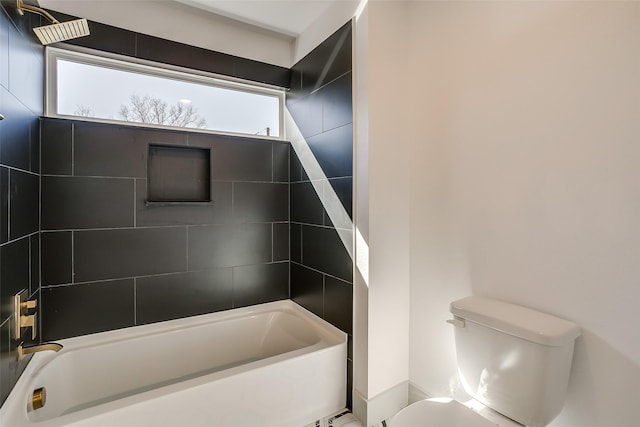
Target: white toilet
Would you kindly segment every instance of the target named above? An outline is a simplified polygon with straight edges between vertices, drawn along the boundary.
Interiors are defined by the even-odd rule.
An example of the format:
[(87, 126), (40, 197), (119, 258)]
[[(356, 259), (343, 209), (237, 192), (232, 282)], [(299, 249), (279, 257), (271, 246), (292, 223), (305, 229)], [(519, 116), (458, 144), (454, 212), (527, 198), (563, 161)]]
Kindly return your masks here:
[(470, 397), (464, 401), (457, 396), (458, 400), (424, 400), (410, 405), (391, 418), (389, 427), (433, 427), (546, 426), (558, 415), (563, 406), (569, 378), (575, 340), (580, 334), (580, 329), (575, 323), (517, 305), (476, 296), (453, 301), (449, 308), (455, 319), (447, 320), (454, 325), (459, 380)]

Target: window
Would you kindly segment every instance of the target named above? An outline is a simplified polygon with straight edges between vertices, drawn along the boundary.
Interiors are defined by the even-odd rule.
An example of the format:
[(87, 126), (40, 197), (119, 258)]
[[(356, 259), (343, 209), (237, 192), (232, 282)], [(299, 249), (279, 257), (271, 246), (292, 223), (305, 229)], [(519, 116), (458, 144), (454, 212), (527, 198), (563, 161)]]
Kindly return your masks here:
[(280, 90), (220, 79), (209, 76), (166, 68), (161, 65), (153, 66), (83, 53), (47, 47), (47, 115), (53, 117), (78, 118), (107, 122), (125, 122), (150, 126), (164, 126), (174, 128), (183, 128), (234, 134), (259, 135), (282, 139), (282, 107), (284, 92)]

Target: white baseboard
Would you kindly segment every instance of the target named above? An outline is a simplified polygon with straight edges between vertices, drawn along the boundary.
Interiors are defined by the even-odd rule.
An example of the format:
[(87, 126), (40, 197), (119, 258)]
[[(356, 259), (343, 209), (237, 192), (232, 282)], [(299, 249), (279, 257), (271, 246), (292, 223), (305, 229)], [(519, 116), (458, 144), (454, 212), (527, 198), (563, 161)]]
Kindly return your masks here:
[(353, 411), (356, 416), (365, 426), (370, 427), (374, 426), (390, 418), (400, 410), (407, 406), (408, 402), (409, 390), (410, 385), (408, 381), (405, 381), (393, 387), (392, 387), (370, 399), (366, 398), (355, 389), (353, 395)]

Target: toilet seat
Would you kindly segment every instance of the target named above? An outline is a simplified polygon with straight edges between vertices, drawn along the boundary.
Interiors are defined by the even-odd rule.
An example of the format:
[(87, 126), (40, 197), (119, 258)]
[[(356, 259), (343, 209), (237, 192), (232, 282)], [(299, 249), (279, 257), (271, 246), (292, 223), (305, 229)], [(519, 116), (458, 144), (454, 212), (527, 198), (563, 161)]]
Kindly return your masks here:
[(454, 400), (446, 403), (423, 400), (410, 405), (399, 412), (389, 420), (389, 427), (495, 427), (499, 425), (484, 418), (466, 406)]

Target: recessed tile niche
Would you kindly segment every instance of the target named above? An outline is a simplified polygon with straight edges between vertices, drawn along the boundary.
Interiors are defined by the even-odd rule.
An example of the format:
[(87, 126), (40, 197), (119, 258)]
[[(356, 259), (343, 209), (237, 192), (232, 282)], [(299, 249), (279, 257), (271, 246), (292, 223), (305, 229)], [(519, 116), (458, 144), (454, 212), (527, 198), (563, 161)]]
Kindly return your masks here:
[(211, 189), (211, 150), (207, 148), (149, 144), (147, 176), (148, 180), (148, 205), (179, 204), (212, 204)]

